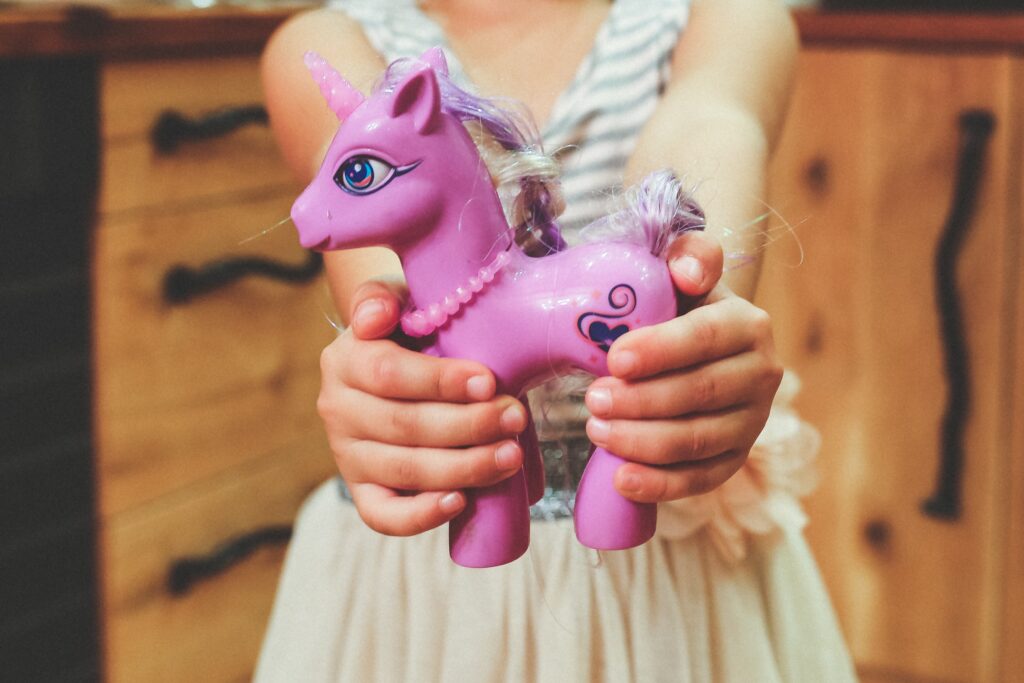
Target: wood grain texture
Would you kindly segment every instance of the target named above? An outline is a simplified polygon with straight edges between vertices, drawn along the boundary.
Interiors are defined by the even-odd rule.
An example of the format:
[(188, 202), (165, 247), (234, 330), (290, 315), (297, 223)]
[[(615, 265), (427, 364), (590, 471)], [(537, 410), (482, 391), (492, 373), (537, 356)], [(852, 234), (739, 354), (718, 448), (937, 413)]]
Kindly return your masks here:
[(104, 64), (101, 84), (102, 122), (101, 135), (106, 145), (127, 138), (146, 138), (158, 113), (170, 107), (190, 113), (198, 113), (226, 106), (261, 102), (263, 98), (260, 84), (258, 53), (246, 55), (214, 58), (183, 58), (168, 60), (124, 59)]
[(149, 139), (156, 120), (164, 111), (174, 111), (190, 118), (240, 106), (257, 105), (263, 102), (256, 55), (210, 59), (130, 60), (108, 63), (102, 69), (102, 135), (104, 146), (99, 205), (101, 220), (107, 224), (135, 216), (141, 209), (153, 212), (173, 211), (182, 204), (243, 202), (269, 194), (298, 194), (300, 189), (281, 159), (269, 127), (253, 123), (214, 139), (186, 142), (173, 152), (160, 154)]
[(1024, 15), (1020, 12), (979, 12), (835, 11), (811, 9), (803, 9), (794, 12), (803, 45), (812, 47), (833, 46), (885, 46), (900, 49), (914, 48), (991, 50), (1020, 49), (1024, 44)]
[[(1003, 386), (1005, 398), (1005, 450), (1009, 460), (1004, 481), (1009, 502), (1008, 524), (1004, 538), (1006, 565), (1005, 579), (1006, 584), (1001, 645), (1002, 656), (999, 680), (1008, 683), (1024, 683), (1024, 233), (1024, 161), (1019, 158), (1013, 183), (1018, 190), (1015, 216), (1011, 225), (1008, 252), (1011, 256), (1007, 276), (1008, 284), (1014, 296), (1008, 303), (1006, 317), (1012, 333), (1006, 339), (1008, 367)], [(1024, 60), (1018, 59), (1014, 65), (1014, 88), (1018, 112), (1024, 112)], [(1024, 141), (1017, 139), (1017, 149), (1024, 148)], [(1018, 137), (1024, 137), (1024, 131), (1018, 130)]]
[(207, 53), (258, 52), (276, 27), (304, 5), (248, 7), (225, 5), (204, 9), (146, 4), (120, 4), (86, 2), (12, 8), (0, 13), (0, 57), (23, 57), (83, 55), (102, 57)]
[(113, 225), (100, 225), (95, 238), (94, 328), (96, 381), (97, 461), (102, 516), (115, 514), (228, 469), (283, 445), (296, 435), (321, 427), (314, 406), (319, 387), (318, 353), (336, 334), (324, 317), (331, 307), (322, 281), (300, 286), (258, 279), (246, 279), (183, 305), (171, 306), (162, 301), (162, 276), (176, 263), (195, 266), (230, 255), (260, 255), (297, 264), (305, 258), (292, 229), (286, 226), (242, 245), (287, 214), (292, 197), (288, 194), (242, 204), (193, 208), (163, 215), (144, 215)]
[(105, 669), (109, 682), (212, 681), (250, 680), (270, 610), (284, 553), (283, 548), (263, 549), (218, 576), (199, 582), (185, 596), (173, 596), (164, 588), (169, 567), (176, 558), (206, 554), (224, 541), (267, 525), (291, 523), (300, 504), (315, 487), (336, 471), (320, 429), (259, 458), (150, 503), (103, 521), (105, 561), (104, 588), (107, 621)]
[[(823, 432), (822, 485), (809, 502), (811, 522), (808, 532), (858, 665), (896, 679), (966, 682), (993, 680), (998, 619), (999, 571), (993, 549), (1006, 513), (996, 507), (1003, 454), (999, 447), (1006, 295), (1002, 280), (1009, 215), (1009, 166), (1020, 152), (1009, 149), (1017, 119), (1011, 110), (1011, 58), (902, 54), (868, 50), (809, 50), (802, 55), (797, 97), (772, 174), (771, 204), (796, 227), (796, 238), (778, 243), (766, 262), (761, 302), (773, 313), (781, 355), (804, 379), (801, 411)], [(957, 272), (969, 337), (974, 406), (966, 440), (963, 518), (954, 524), (924, 518), (918, 507), (934, 486), (946, 389), (933, 287), (933, 252), (950, 204), (957, 154), (957, 115), (968, 107), (987, 107), (997, 119), (977, 214)]]

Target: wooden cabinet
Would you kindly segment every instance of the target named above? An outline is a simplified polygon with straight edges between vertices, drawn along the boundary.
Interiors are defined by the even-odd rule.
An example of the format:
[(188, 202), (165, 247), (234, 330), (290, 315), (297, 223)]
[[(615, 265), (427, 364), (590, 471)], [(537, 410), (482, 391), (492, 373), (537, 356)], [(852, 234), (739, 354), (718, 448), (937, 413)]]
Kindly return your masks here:
[(172, 153), (156, 152), (149, 134), (160, 112), (171, 109), (189, 117), (261, 101), (256, 56), (195, 59), (113, 61), (104, 66), (102, 82), (103, 171), (98, 225), (94, 240), (95, 409), (103, 591), (105, 669), (108, 681), (219, 681), (248, 679), (251, 674), (276, 586), (283, 549), (260, 550), (239, 564), (177, 596), (168, 591), (169, 568), (179, 559), (206, 555), (231, 539), (269, 525), (290, 525), (304, 496), (335, 471), (314, 406), (319, 385), (318, 353), (336, 333), (326, 319), (331, 303), (321, 279), (298, 285), (250, 277), (182, 304), (169, 303), (163, 293), (165, 274), (176, 265), (196, 267), (228, 257), (257, 256), (297, 265), (307, 258), (289, 224), (280, 225), (297, 193), (265, 126), (247, 126), (217, 138), (183, 143)]
[[(1021, 391), (1022, 211), (1022, 72), (1019, 58), (1005, 51), (974, 55), (849, 48), (810, 48), (801, 55), (798, 92), (772, 172), (771, 204), (793, 229), (774, 245), (765, 267), (760, 301), (774, 316), (781, 354), (805, 381), (798, 407), (823, 432), (822, 484), (809, 503), (811, 523), (807, 531), (864, 681), (964, 683), (1023, 680), (1024, 610), (1024, 440), (1021, 436), (1024, 395)], [(970, 108), (989, 111), (995, 119), (977, 205), (955, 275), (964, 314), (972, 404), (966, 429), (961, 518), (944, 522), (922, 514), (921, 503), (935, 488), (947, 387), (935, 287), (935, 250), (952, 201), (960, 143), (957, 118)]]

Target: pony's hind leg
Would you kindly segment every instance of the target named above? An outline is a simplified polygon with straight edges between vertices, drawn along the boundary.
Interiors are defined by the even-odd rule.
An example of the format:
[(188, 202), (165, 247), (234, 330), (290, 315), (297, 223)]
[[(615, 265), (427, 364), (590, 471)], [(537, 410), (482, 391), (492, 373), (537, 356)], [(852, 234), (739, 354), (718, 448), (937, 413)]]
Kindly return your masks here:
[(526, 394), (520, 396), (520, 401), (526, 406), (528, 419), (526, 428), (520, 435), (518, 441), (523, 451), (528, 501), (531, 506), (536, 503), (543, 497), (545, 485), (545, 472), (536, 429), (534, 421)]
[(627, 461), (597, 446), (589, 459), (581, 479), (575, 499), (574, 515), (576, 535), (581, 544), (590, 548), (602, 550), (614, 550), (630, 548), (640, 545), (652, 537), (656, 528), (657, 507), (655, 503), (639, 503), (623, 497), (613, 486), (613, 480), (616, 470)]

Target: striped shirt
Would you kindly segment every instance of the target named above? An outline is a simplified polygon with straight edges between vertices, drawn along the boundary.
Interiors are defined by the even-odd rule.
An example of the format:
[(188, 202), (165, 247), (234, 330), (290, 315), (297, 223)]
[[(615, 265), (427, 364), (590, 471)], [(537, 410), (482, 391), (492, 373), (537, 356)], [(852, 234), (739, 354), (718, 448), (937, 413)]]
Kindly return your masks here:
[[(689, 0), (616, 0), (599, 30), (592, 48), (580, 65), (571, 84), (557, 97), (549, 121), (541, 132), (543, 147), (558, 159), (562, 168), (562, 187), (567, 207), (559, 222), (570, 245), (579, 229), (608, 212), (621, 191), (624, 169), (635, 148), (641, 128), (650, 117), (669, 79), (672, 53), (689, 15)], [(440, 26), (420, 9), (414, 0), (336, 0), (331, 4), (359, 23), (371, 44), (389, 62), (401, 57), (417, 56), (430, 47), (441, 45), (448, 59), (452, 77), (461, 87), (474, 90)]]

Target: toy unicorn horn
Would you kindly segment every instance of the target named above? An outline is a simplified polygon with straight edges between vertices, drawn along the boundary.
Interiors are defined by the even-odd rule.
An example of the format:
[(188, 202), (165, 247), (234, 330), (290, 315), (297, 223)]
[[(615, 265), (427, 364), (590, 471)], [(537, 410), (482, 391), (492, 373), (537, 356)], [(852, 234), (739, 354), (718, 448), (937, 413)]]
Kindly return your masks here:
[[(400, 257), (409, 288), (411, 307), (400, 320), (406, 334), (424, 338), (426, 354), (477, 360), (492, 369), (500, 392), (524, 398), (527, 390), (551, 378), (575, 370), (607, 376), (607, 353), (612, 342), (629, 330), (676, 316), (676, 297), (663, 253), (673, 234), (704, 227), (701, 211), (681, 193), (679, 182), (667, 171), (650, 176), (634, 194), (632, 206), (601, 221), (605, 239), (566, 249), (552, 221), (542, 227), (554, 254), (531, 258), (516, 243), (488, 169), (464, 123), (474, 122), (509, 152), (528, 151), (528, 139), (512, 114), (453, 85), (439, 49), (415, 59), (399, 60), (390, 66), (379, 86), (365, 99), (317, 55), (307, 55), (306, 63), (341, 123), (317, 175), (293, 205), (292, 216), (304, 247), (323, 251), (377, 245), (391, 247)], [(529, 505), (542, 497), (544, 483), (542, 462), (532, 426), (519, 438), (525, 453), (525, 469), (497, 484), (467, 492), (468, 506), (450, 525), (450, 553), (456, 564), (488, 568), (513, 561), (526, 551), (529, 541)], [(592, 549), (622, 549), (642, 544), (654, 534), (657, 506), (626, 500), (612, 486), (613, 473), (625, 460), (601, 448), (595, 449), (582, 476), (574, 511), (577, 539)], [(544, 223), (550, 198), (547, 192), (526, 192), (527, 180), (522, 180), (525, 196), (537, 204), (522, 212)]]

